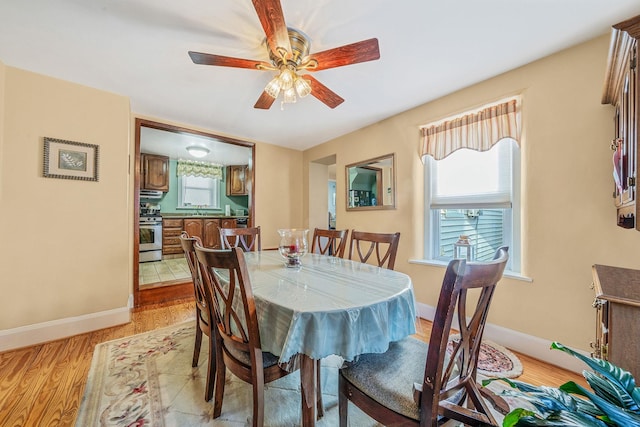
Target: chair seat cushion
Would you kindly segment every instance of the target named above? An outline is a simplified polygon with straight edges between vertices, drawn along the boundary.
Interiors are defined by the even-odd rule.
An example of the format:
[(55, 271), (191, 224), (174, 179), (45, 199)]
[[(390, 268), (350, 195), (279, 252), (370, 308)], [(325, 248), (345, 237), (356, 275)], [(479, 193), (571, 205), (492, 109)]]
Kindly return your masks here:
[(403, 340), (391, 343), (388, 351), (382, 354), (362, 354), (357, 361), (341, 370), (342, 375), (355, 386), (371, 398), (392, 410), (415, 420), (419, 420), (419, 409), (413, 398), (413, 383), (423, 383), (428, 346), (425, 342), (409, 337)]
[[(228, 351), (232, 354), (234, 358), (240, 361), (246, 365), (251, 365), (250, 357), (248, 352), (241, 351), (234, 349), (228, 348)], [(278, 356), (276, 356), (269, 352), (262, 352), (263, 362), (263, 368), (268, 368), (277, 364), (278, 364), (279, 360)]]

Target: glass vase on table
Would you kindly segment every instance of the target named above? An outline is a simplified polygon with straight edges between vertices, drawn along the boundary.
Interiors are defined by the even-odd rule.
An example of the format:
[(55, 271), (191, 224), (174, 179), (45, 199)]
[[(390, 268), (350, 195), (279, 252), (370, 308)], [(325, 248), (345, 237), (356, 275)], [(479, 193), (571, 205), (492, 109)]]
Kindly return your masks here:
[(289, 268), (301, 268), (301, 258), (308, 252), (308, 229), (279, 229), (278, 231), (280, 238), (279, 251), (285, 260), (285, 266)]

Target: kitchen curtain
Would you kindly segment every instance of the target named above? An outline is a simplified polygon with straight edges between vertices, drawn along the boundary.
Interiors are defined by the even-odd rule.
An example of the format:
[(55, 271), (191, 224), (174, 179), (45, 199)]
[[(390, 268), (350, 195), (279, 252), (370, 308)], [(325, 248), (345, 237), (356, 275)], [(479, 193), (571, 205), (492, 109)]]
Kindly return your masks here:
[(222, 179), (223, 175), (223, 166), (207, 162), (187, 160), (180, 159), (177, 163), (177, 176), (194, 176), (208, 178)]
[(458, 149), (466, 148), (478, 151), (486, 151), (490, 149), (499, 141), (504, 138), (513, 138), (518, 144), (520, 139), (519, 118), (520, 109), (517, 100), (513, 98), (505, 102), (487, 107), (475, 112), (441, 122), (438, 124), (421, 126), (421, 159), (425, 156), (431, 156), (436, 160), (441, 160)]

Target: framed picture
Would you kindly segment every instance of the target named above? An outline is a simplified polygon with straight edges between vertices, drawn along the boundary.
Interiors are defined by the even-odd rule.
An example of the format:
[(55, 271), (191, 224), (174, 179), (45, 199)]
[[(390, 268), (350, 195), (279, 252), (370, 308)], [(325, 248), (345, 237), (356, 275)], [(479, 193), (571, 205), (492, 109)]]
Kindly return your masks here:
[(44, 140), (44, 168), (43, 173), (44, 177), (92, 181), (98, 181), (98, 168), (99, 146), (96, 145), (45, 137)]

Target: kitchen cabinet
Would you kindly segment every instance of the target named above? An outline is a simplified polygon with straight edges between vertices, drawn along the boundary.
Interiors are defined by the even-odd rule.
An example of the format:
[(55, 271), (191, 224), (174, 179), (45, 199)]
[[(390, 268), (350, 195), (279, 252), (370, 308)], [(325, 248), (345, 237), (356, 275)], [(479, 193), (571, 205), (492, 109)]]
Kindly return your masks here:
[(146, 190), (153, 190), (165, 192), (169, 192), (169, 157), (159, 155), (142, 153), (141, 156), (141, 189)]
[(179, 254), (183, 253), (179, 237), (183, 229), (183, 220), (181, 219), (163, 219), (163, 242), (162, 251), (163, 255)]
[(614, 121), (614, 138), (611, 143), (611, 148), (613, 152), (613, 173), (614, 177), (613, 196), (617, 212), (617, 224), (624, 228), (635, 228), (640, 230), (640, 224), (637, 220), (639, 204), (637, 203), (636, 184), (638, 173), (637, 153), (638, 149), (638, 74), (637, 70), (638, 42), (640, 35), (640, 15), (613, 26), (602, 103), (615, 106)]
[(221, 248), (219, 232), (219, 227), (228, 228), (236, 228), (236, 220), (231, 218), (226, 218), (222, 219), (218, 218), (184, 218), (184, 222), (183, 229), (191, 236), (199, 236), (204, 246), (208, 248), (219, 249)]
[(602, 265), (594, 265), (592, 269), (596, 298), (593, 305), (596, 309), (596, 341), (592, 344), (594, 356), (610, 362), (630, 372), (636, 379), (640, 377), (640, 270), (636, 270)]
[(226, 190), (227, 196), (248, 195), (248, 180), (247, 165), (232, 165), (227, 167), (226, 186)]

